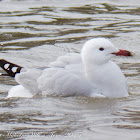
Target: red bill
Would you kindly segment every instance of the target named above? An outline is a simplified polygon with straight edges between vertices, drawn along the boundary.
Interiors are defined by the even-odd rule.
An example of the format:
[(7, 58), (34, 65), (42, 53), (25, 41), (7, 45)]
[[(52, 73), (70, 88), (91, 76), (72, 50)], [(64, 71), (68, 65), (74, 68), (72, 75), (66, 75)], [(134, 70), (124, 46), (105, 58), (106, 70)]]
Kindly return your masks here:
[(117, 56), (133, 56), (133, 54), (129, 51), (120, 49), (118, 52), (114, 53), (111, 54), (115, 54)]

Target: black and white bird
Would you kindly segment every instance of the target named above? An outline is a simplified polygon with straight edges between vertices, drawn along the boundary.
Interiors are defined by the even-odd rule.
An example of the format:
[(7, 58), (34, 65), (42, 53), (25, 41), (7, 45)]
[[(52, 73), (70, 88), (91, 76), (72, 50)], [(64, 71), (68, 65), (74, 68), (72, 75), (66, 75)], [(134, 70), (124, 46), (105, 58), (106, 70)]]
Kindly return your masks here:
[(37, 94), (45, 95), (58, 96), (81, 96), (100, 97), (119, 98), (128, 96), (127, 86), (125, 77), (118, 66), (111, 59), (115, 56), (132, 56), (131, 52), (124, 50), (120, 50), (115, 47), (108, 39), (102, 38), (96, 38), (87, 41), (84, 45), (80, 54), (74, 53), (66, 54), (68, 55), (58, 57), (56, 61), (49, 64), (48, 67), (42, 70), (38, 69), (26, 69), (22, 67), (2, 59), (0, 61), (0, 67), (6, 71), (9, 76), (15, 77), (15, 79), (19, 84), (19, 85), (12, 87), (8, 94), (8, 97), (25, 97), (30, 98)]

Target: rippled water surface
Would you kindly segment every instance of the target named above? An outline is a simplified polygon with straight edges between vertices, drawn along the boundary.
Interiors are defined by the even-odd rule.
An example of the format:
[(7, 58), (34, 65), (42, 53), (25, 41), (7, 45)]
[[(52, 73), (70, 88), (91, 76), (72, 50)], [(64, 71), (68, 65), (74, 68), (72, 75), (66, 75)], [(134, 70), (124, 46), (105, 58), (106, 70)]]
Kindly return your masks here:
[[(6, 76), (0, 76), (0, 139), (38, 139), (64, 139), (99, 140), (120, 140), (124, 139), (131, 140), (140, 140), (140, 45), (140, 0), (129, 0), (125, 1), (117, 0), (72, 0), (43, 0), (27, 0), (4, 0), (0, 2), (0, 57), (28, 68), (47, 66), (48, 63), (56, 59), (56, 57), (70, 52), (80, 52), (81, 49), (85, 41), (94, 37), (107, 37), (119, 48), (130, 50), (134, 53), (134, 57), (130, 58), (115, 58), (115, 60), (120, 66), (127, 78), (130, 97), (119, 99), (98, 99), (83, 97), (70, 97), (64, 98), (44, 97), (35, 97), (31, 99), (6, 99), (7, 93), (12, 86), (17, 84), (14, 79)], [(0, 72), (4, 72), (1, 69)]]

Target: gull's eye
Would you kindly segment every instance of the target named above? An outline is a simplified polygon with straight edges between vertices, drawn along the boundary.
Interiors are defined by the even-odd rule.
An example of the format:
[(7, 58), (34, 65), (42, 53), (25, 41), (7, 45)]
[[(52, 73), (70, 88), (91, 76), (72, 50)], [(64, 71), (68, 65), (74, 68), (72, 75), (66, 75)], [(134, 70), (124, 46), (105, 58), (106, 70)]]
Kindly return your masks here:
[(105, 49), (101, 47), (101, 48), (98, 49), (101, 51), (103, 51)]

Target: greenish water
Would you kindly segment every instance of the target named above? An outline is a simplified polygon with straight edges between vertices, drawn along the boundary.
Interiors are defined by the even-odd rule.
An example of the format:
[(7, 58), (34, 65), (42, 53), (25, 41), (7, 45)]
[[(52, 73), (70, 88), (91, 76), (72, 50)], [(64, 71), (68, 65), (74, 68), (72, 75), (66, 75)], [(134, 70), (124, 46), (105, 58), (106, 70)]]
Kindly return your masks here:
[(50, 1), (48, 0), (4, 0), (0, 2), (0, 58), (5, 59), (28, 68), (37, 67), (42, 67), (47, 66), (48, 63), (54, 60), (59, 56), (71, 52), (80, 52), (83, 45), (86, 40), (96, 37), (107, 37), (119, 48), (130, 50), (134, 53), (134, 57), (130, 58), (115, 58), (115, 60), (120, 66), (127, 79), (130, 96), (122, 99), (99, 99), (80, 97), (54, 98), (50, 97), (35, 97), (31, 99), (6, 99), (7, 93), (12, 86), (17, 84), (14, 79), (4, 76), (0, 76), (0, 139), (53, 139), (62, 139), (99, 140), (120, 140), (124, 139), (131, 140), (140, 140), (140, 56), (140, 0), (129, 0), (125, 1), (117, 0), (97, 0), (93, 1), (89, 0), (74, 0), (76, 1), (66, 0), (61, 1), (55, 0)]

